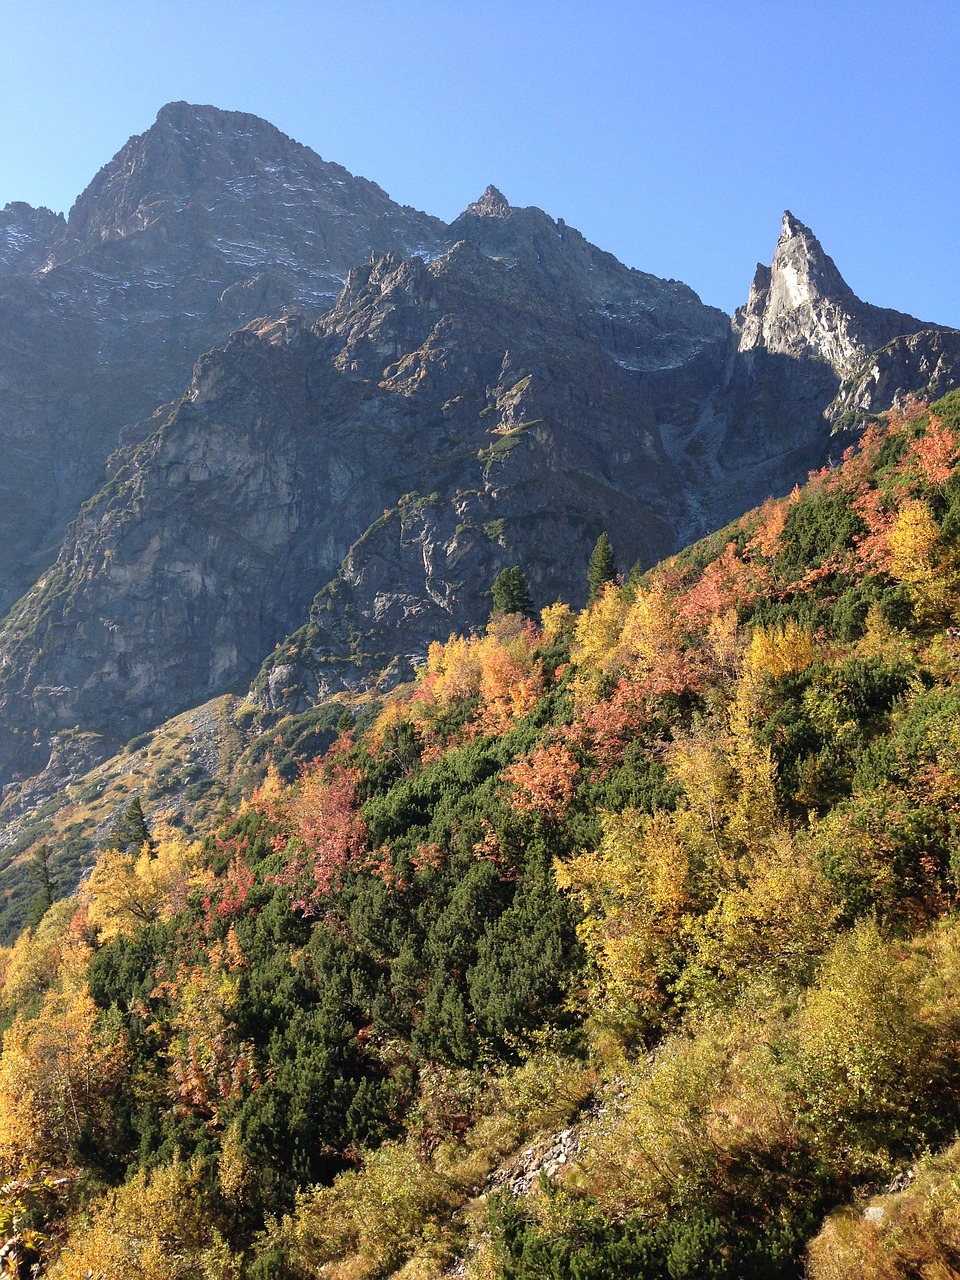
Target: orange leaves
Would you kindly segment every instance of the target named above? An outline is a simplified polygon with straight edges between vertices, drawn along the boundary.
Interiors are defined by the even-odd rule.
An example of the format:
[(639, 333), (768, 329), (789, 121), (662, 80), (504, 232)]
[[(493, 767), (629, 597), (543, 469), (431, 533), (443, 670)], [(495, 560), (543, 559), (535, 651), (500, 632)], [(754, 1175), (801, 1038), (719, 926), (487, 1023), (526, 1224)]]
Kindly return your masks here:
[[(204, 897), (204, 908), (208, 915), (224, 920), (241, 915), (246, 910), (250, 893), (256, 883), (256, 876), (253, 870), (248, 867), (243, 855), (243, 851), (237, 849), (224, 877), (212, 884)], [(218, 845), (225, 843), (218, 841)]]
[(866, 532), (856, 538), (856, 548), (855, 568), (862, 573), (876, 573), (886, 571), (888, 564), (888, 551), (887, 538), (895, 516), (888, 495), (876, 489), (865, 488), (852, 499), (851, 504), (866, 526)]
[(173, 1088), (179, 1110), (194, 1112), (212, 1124), (218, 1123), (222, 1106), (257, 1084), (252, 1045), (236, 1041), (235, 1013), (239, 997), (238, 972), (247, 966), (232, 925), (224, 939), (213, 942), (196, 961), (180, 963), (172, 980), (159, 984), (152, 995), (170, 1000), (174, 1009), (167, 1030), (171, 1042), (167, 1051)]
[(519, 761), (505, 770), (503, 775), (515, 788), (511, 801), (512, 806), (518, 813), (538, 815), (554, 820), (562, 817), (573, 797), (578, 765), (568, 748), (562, 743), (538, 746), (528, 759)]
[(274, 840), (275, 847), (287, 856), (287, 864), (278, 881), (294, 890), (292, 906), (308, 915), (314, 914), (345, 868), (358, 862), (366, 849), (367, 828), (356, 806), (356, 786), (360, 775), (357, 769), (343, 764), (340, 758), (350, 739), (340, 739), (324, 760), (304, 769), (298, 782), (285, 794), (283, 807), (278, 812), (282, 831)]
[(960, 451), (960, 435), (945, 424), (941, 418), (932, 416), (926, 432), (912, 442), (908, 456), (915, 460), (922, 479), (932, 487), (940, 489), (955, 471), (957, 456)]
[[(391, 731), (406, 721), (415, 724), (425, 743), (422, 759), (436, 758), (438, 744), (448, 741), (451, 731), (446, 718), (460, 710), (461, 718), (454, 721), (464, 736), (504, 733), (533, 707), (543, 690), (542, 666), (534, 655), (543, 638), (535, 626), (516, 613), (491, 618), (485, 636), (451, 637), (444, 645), (434, 641), (429, 647), (427, 663), (414, 694), (406, 705), (389, 704), (377, 721), (374, 738), (379, 742), (385, 741)], [(569, 626), (567, 606), (555, 606), (551, 621), (560, 635)], [(463, 706), (471, 707), (468, 716), (462, 717)]]
[(702, 611), (704, 603), (708, 605), (708, 611), (712, 613), (730, 606), (749, 603), (760, 594), (768, 576), (765, 570), (761, 572), (754, 563), (739, 556), (736, 543), (731, 540), (719, 556), (705, 568), (699, 584), (689, 594), (692, 599), (694, 611), (698, 602)]
[(480, 705), (477, 723), (481, 732), (492, 734), (507, 732), (514, 722), (532, 709), (542, 691), (542, 675), (539, 663), (532, 663), (529, 654), (513, 652), (498, 645), (487, 644), (483, 649), (480, 688)]
[(757, 524), (746, 548), (753, 554), (769, 560), (775, 557), (779, 549), (779, 540), (785, 529), (789, 506), (797, 500), (793, 497), (779, 501), (769, 499), (763, 504)]
[(304, 772), (292, 793), (289, 810), (292, 835), (313, 852), (327, 851), (334, 865), (345, 865), (362, 853), (364, 847), (365, 827), (354, 807), (356, 784), (359, 778), (359, 770), (337, 764), (330, 769), (315, 767)]

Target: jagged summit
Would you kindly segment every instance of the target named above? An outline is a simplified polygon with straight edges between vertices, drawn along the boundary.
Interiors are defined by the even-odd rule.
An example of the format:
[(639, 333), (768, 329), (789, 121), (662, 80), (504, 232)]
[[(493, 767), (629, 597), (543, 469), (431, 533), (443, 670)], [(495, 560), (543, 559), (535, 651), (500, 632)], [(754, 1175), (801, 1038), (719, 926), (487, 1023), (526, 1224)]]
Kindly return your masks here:
[(814, 233), (788, 210), (783, 213), (781, 232), (770, 267), (758, 264), (746, 306), (738, 310), (734, 319), (741, 352), (763, 349), (769, 353), (793, 357), (810, 356), (828, 363), (840, 377), (851, 375), (868, 353), (900, 335), (938, 326), (927, 325), (915, 317), (863, 303), (844, 280), (832, 258), (825, 251)]
[[(70, 210), (67, 234), (59, 258), (102, 241), (142, 233), (161, 219), (184, 214), (203, 223), (222, 222), (225, 216), (256, 217), (258, 201), (282, 199), (284, 207), (295, 208), (298, 217), (310, 212), (300, 206), (310, 202), (343, 215), (363, 204), (373, 216), (383, 216), (397, 208), (378, 185), (328, 161), (255, 115), (177, 102), (162, 107), (152, 127), (130, 139), (112, 160), (101, 169)], [(224, 244), (231, 240), (220, 228)]]
[(61, 216), (13, 204), (0, 217), (0, 314), (5, 325), (0, 360), (0, 613), (22, 593), (53, 558), (61, 532), (102, 477), (105, 460), (157, 406), (180, 394), (197, 357), (254, 318), (294, 309), (313, 319), (331, 307), (351, 267), (375, 253), (436, 254), (447, 231), (442, 221), (393, 202), (380, 187), (321, 157), (254, 115), (177, 102), (164, 106), (148, 130), (130, 139), (98, 173), (75, 202), (66, 225)]
[(509, 217), (513, 210), (509, 202), (499, 189), (492, 185), (488, 185), (480, 199), (470, 204), (464, 212), (466, 214), (473, 214), (480, 217), (491, 217), (500, 218)]
[(783, 215), (781, 232), (772, 263), (772, 271), (781, 273), (786, 279), (795, 273), (794, 297), (798, 298), (804, 293), (811, 298), (816, 296), (852, 302), (858, 301), (840, 273), (833, 260), (825, 251), (814, 233), (787, 210)]

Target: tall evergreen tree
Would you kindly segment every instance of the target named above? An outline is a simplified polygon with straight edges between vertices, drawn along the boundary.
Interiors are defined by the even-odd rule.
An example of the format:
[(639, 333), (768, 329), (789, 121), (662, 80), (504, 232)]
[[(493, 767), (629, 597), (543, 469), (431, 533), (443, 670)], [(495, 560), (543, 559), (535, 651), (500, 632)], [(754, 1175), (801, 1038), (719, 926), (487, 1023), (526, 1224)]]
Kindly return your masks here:
[(527, 617), (533, 617), (533, 606), (525, 576), (517, 565), (500, 572), (494, 582), (491, 591), (493, 602), (493, 614), (520, 613)]
[(36, 887), (36, 893), (31, 903), (26, 922), (27, 928), (33, 928), (42, 918), (54, 901), (54, 884), (50, 869), (51, 847), (45, 843), (38, 846), (30, 856), (28, 871), (30, 880)]
[(587, 572), (587, 581), (589, 590), (588, 603), (592, 603), (600, 596), (605, 585), (616, 580), (616, 567), (613, 553), (608, 534), (605, 530), (601, 535), (591, 555)]
[(139, 852), (145, 843), (152, 848), (153, 844), (143, 811), (139, 797), (134, 797), (112, 828), (109, 838), (109, 846), (122, 852)]

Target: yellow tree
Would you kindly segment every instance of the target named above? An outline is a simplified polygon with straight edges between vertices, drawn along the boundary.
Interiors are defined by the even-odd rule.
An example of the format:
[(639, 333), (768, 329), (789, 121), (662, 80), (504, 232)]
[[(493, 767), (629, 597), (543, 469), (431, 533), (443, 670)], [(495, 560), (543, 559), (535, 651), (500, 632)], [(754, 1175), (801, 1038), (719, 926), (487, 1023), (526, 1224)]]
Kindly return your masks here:
[(0, 968), (0, 997), (7, 1009), (16, 1009), (43, 993), (55, 982), (63, 965), (82, 966), (90, 954), (88, 945), (70, 928), (77, 906), (76, 898), (66, 898), (53, 904), (35, 928), (25, 930), (11, 947), (4, 948)]
[(590, 683), (600, 676), (611, 673), (615, 670), (621, 657), (618, 649), (627, 609), (622, 590), (610, 583), (603, 590), (599, 598), (579, 615), (575, 631), (574, 661), (583, 683)]
[(106, 1192), (92, 1205), (86, 1220), (78, 1225), (46, 1274), (49, 1280), (71, 1280), (88, 1275), (108, 1280), (221, 1280), (239, 1280), (240, 1261), (227, 1246), (215, 1224), (208, 1195), (204, 1190), (200, 1159), (188, 1163), (178, 1160), (148, 1172), (141, 1168), (123, 1186)]
[(577, 933), (598, 968), (594, 999), (615, 1022), (629, 1022), (639, 1016), (641, 1022), (654, 1023), (666, 1000), (667, 986), (681, 969), (689, 919), (702, 908), (712, 851), (699, 824), (691, 821), (690, 811), (681, 807), (677, 812), (657, 811), (653, 816), (631, 809), (603, 817), (603, 837), (599, 851), (587, 851), (555, 866), (556, 884), (579, 902), (584, 916)]
[(757, 627), (744, 651), (741, 675), (729, 713), (731, 729), (740, 740), (747, 740), (761, 710), (765, 686), (788, 675), (804, 671), (816, 662), (820, 654), (811, 632), (790, 618), (783, 626)]
[(575, 630), (577, 619), (570, 606), (563, 602), (558, 602), (553, 605), (545, 607), (541, 612), (541, 626), (545, 643), (551, 644), (563, 637), (572, 636)]
[(83, 1135), (96, 1135), (103, 1125), (105, 1104), (112, 1092), (121, 1087), (126, 1068), (126, 1058), (120, 1036), (98, 1029), (96, 1006), (84, 982), (67, 982), (63, 990), (49, 989), (34, 1017), (18, 1014), (5, 1032), (0, 1067), (0, 1169), (8, 1178), (29, 1167), (68, 1164), (71, 1145)]
[(911, 586), (915, 599), (915, 611), (920, 621), (933, 624), (942, 622), (950, 617), (956, 608), (958, 581), (957, 566), (945, 547), (939, 527), (927, 502), (921, 499), (909, 499), (902, 504), (887, 535), (890, 574)]
[(142, 925), (158, 918), (166, 918), (182, 906), (191, 887), (204, 881), (202, 843), (188, 841), (182, 834), (170, 828), (163, 828), (156, 833), (156, 850), (152, 851), (146, 846), (138, 853), (124, 853), (117, 850), (107, 850), (102, 853), (81, 890), (80, 900), (87, 908), (89, 924), (98, 931), (100, 940), (105, 942), (119, 936), (130, 937)]
[(639, 590), (625, 617), (620, 640), (620, 651), (630, 665), (632, 679), (646, 688), (652, 696), (667, 693), (681, 693), (696, 684), (697, 651), (685, 633), (677, 602), (669, 596), (662, 580), (658, 577), (648, 589)]

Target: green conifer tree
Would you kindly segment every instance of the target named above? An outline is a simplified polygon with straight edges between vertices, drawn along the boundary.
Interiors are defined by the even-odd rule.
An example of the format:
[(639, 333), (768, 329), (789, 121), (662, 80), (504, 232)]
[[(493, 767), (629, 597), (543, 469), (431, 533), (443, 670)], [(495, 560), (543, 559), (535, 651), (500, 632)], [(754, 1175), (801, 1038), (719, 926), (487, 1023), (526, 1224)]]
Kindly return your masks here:
[(518, 565), (510, 568), (502, 570), (493, 583), (491, 592), (493, 600), (493, 614), (520, 613), (527, 617), (533, 617), (533, 606), (526, 580)]
[(37, 889), (31, 902), (26, 922), (28, 928), (34, 927), (43, 917), (53, 902), (55, 888), (50, 868), (52, 852), (50, 846), (45, 843), (40, 845), (31, 853), (28, 866), (28, 876)]
[(587, 572), (587, 581), (589, 590), (588, 603), (595, 601), (600, 595), (605, 584), (616, 581), (616, 567), (613, 553), (608, 534), (605, 530), (601, 535), (591, 555)]
[(112, 828), (109, 838), (109, 847), (124, 852), (139, 852), (146, 842), (152, 849), (153, 845), (139, 797), (134, 797)]

